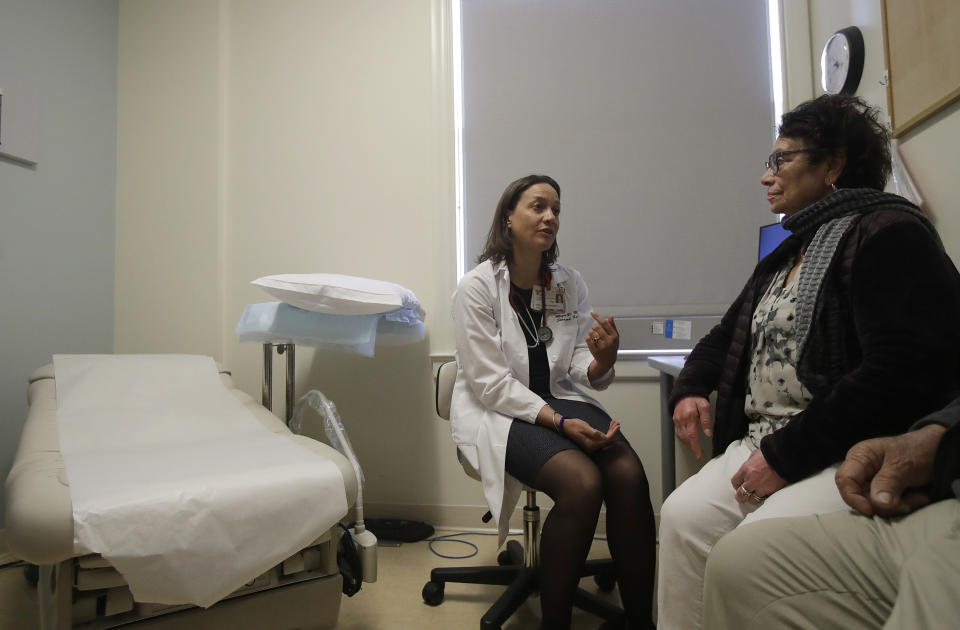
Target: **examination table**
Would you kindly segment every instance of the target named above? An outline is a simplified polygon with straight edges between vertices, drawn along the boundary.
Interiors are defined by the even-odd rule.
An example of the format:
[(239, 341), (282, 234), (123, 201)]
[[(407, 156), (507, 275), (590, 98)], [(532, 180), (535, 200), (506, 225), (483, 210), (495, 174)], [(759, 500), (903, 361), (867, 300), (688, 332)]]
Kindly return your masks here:
[[(39, 594), (41, 626), (46, 629), (81, 628), (91, 630), (135, 624), (137, 628), (163, 629), (262, 628), (278, 629), (334, 627), (338, 618), (342, 579), (336, 562), (341, 528), (336, 524), (306, 547), (256, 577), (207, 609), (188, 605), (163, 605), (135, 601), (122, 575), (100, 556), (76, 548), (71, 496), (60, 451), (57, 421), (57, 397), (53, 364), (48, 364), (31, 374), (28, 393), (29, 410), (17, 453), (5, 485), (7, 541), (11, 552), (23, 560), (40, 566)], [(335, 463), (342, 474), (348, 506), (353, 506), (357, 495), (357, 478), (353, 467), (345, 457), (327, 445), (290, 432), (281, 420), (234, 386), (229, 372), (220, 369), (220, 380), (271, 433), (282, 434)]]

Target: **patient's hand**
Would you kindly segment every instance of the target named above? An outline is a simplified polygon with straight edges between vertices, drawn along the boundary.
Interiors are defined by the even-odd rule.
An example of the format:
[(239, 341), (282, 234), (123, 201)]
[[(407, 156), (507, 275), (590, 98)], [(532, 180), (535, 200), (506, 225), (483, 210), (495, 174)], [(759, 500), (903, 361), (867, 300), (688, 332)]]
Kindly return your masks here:
[[(731, 484), (734, 489), (737, 502), (742, 503), (750, 502), (759, 505), (768, 497), (786, 486), (787, 482), (769, 465), (761, 449), (755, 449), (731, 478)], [(736, 491), (742, 486), (745, 491), (753, 493), (757, 498), (746, 496)]]
[(620, 423), (613, 419), (606, 433), (594, 428), (583, 419), (569, 417), (564, 420), (563, 433), (572, 440), (586, 452), (593, 452), (609, 444), (620, 429)]
[(835, 479), (842, 498), (849, 505), (858, 511), (869, 516), (895, 516), (909, 513), (929, 503), (929, 496), (917, 489), (930, 483), (935, 454), (945, 428), (939, 425), (930, 425), (899, 436), (870, 439), (854, 445), (848, 452), (846, 458), (837, 471)]
[(675, 407), (673, 417), (676, 437), (690, 449), (698, 459), (704, 457), (699, 441), (699, 428), (703, 430), (704, 434), (708, 437), (712, 436), (713, 423), (709, 399), (698, 396), (688, 396), (680, 400)]

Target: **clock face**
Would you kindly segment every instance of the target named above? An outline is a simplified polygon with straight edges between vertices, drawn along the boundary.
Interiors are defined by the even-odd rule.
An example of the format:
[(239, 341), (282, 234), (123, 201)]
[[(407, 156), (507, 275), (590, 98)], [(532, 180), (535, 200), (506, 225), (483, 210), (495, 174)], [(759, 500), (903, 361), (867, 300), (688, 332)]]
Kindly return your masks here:
[(837, 31), (829, 37), (823, 49), (821, 59), (821, 80), (823, 89), (828, 93), (833, 94), (841, 93), (854, 94), (859, 84), (862, 75), (864, 63), (864, 43), (862, 34), (859, 28), (855, 26), (850, 26)]
[(850, 44), (844, 35), (840, 33), (834, 33), (828, 40), (823, 50), (821, 58), (821, 73), (822, 87), (828, 94), (838, 94), (844, 86), (850, 69)]

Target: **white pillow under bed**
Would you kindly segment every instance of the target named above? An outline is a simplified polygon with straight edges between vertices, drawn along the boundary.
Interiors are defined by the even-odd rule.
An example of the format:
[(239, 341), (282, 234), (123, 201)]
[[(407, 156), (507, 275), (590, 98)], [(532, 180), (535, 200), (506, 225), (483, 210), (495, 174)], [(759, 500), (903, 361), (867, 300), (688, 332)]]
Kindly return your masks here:
[(393, 283), (366, 278), (337, 274), (314, 273), (310, 274), (284, 274), (267, 276), (256, 279), (251, 283), (262, 288), (273, 297), (298, 308), (323, 313), (349, 315), (384, 313), (403, 307), (412, 308), (423, 316), (423, 312), (414, 293), (402, 286)]

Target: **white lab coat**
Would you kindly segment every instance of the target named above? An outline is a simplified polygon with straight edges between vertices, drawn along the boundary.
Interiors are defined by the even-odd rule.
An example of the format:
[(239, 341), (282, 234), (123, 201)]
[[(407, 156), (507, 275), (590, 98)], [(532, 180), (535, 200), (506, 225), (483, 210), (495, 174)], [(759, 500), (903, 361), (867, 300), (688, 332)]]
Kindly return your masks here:
[[(458, 372), (451, 400), (451, 427), (454, 441), (465, 458), (480, 473), (484, 496), (498, 526), (501, 545), (508, 533), (509, 519), (522, 489), (520, 482), (505, 472), (506, 443), (513, 418), (533, 422), (546, 401), (529, 389), (529, 361), (527, 344), (519, 322), (509, 302), (510, 280), (506, 262), (492, 263), (487, 259), (464, 276), (454, 294), (453, 305)], [(554, 333), (553, 341), (547, 346), (551, 393), (558, 398), (583, 401), (602, 408), (599, 403), (582, 392), (576, 385), (604, 389), (615, 379), (613, 368), (591, 385), (586, 372), (593, 358), (584, 340), (593, 323), (586, 285), (577, 270), (555, 264), (551, 269), (554, 284), (565, 287), (566, 312), (548, 314), (547, 323)]]

